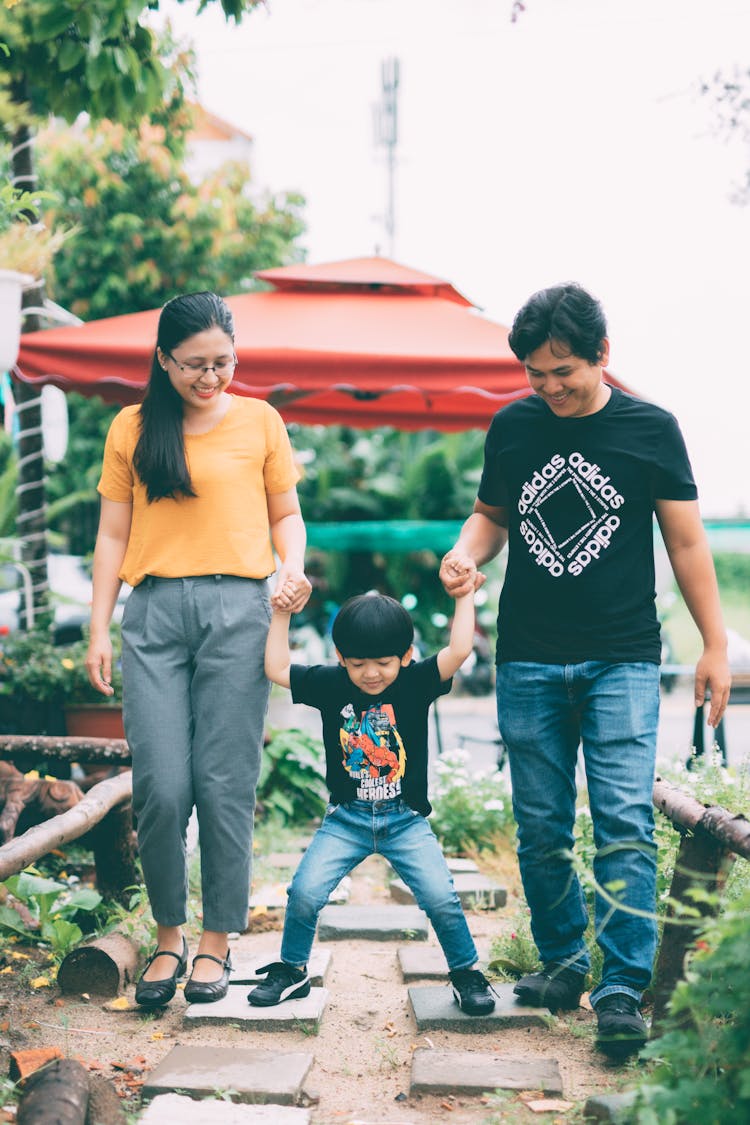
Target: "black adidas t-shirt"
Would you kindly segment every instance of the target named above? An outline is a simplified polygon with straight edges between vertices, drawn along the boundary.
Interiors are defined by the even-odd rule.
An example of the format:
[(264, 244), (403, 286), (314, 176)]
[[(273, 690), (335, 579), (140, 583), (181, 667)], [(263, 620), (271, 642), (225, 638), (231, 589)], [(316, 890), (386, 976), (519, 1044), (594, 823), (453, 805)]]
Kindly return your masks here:
[(427, 796), (428, 710), (433, 701), (450, 690), (452, 680), (440, 681), (436, 655), (422, 661), (409, 663), (381, 696), (372, 696), (357, 689), (342, 666), (308, 666), (293, 664), (290, 670), (290, 681), (293, 701), (314, 707), (321, 711), (326, 759), (326, 779), (333, 803), (345, 803), (355, 799), (386, 800), (402, 797), (408, 805), (426, 817), (432, 811)]
[(478, 496), (487, 505), (507, 508), (509, 522), (508, 561), (498, 614), (498, 662), (576, 663), (588, 660), (660, 663), (659, 627), (655, 607), (654, 536), (653, 512), (656, 499), (694, 500), (697, 492), (684, 442), (673, 414), (614, 388), (603, 410), (578, 418), (558, 418), (536, 394), (510, 405), (494, 416), (486, 438), (484, 468)]

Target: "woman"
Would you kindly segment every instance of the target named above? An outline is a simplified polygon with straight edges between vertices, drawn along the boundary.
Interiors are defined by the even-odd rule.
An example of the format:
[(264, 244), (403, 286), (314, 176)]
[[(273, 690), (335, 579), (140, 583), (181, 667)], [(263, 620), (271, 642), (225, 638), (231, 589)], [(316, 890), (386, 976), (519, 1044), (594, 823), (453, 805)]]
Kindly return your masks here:
[(292, 580), (297, 611), (306, 603), (311, 588), (303, 569), (305, 533), (295, 486), (299, 476), (281, 417), (268, 403), (227, 393), (237, 364), (231, 311), (217, 295), (204, 292), (176, 297), (162, 308), (148, 389), (142, 405), (125, 407), (113, 420), (106, 442), (101, 480), (101, 517), (94, 555), (91, 630), (86, 665), (92, 685), (106, 695), (112, 695), (109, 623), (122, 580), (133, 586), (122, 621), (124, 725), (133, 760), (133, 801), (143, 873), (157, 929), (157, 947), (136, 987), (136, 1002), (150, 1009), (169, 1002), (187, 966), (188, 950), (181, 928), (186, 920), (187, 889), (186, 828), (194, 805), (199, 821), (204, 927), (184, 995), (189, 1002), (212, 1002), (226, 995), (230, 968), (227, 935), (247, 925), (254, 804), (269, 686), (262, 667), (270, 614), (267, 578), (275, 571), (271, 542), (281, 560), (280, 582)]

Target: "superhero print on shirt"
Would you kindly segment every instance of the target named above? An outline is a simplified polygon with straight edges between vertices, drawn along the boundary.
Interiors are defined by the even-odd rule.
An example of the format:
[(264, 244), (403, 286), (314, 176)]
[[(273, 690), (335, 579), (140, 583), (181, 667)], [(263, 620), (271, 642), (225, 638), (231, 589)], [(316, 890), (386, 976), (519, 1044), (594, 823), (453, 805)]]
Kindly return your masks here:
[(367, 708), (357, 717), (353, 705), (349, 702), (341, 711), (340, 741), (343, 757), (343, 768), (357, 784), (357, 798), (370, 800), (387, 799), (401, 795), (401, 779), (405, 773), (406, 755), (402, 739), (397, 729), (392, 705), (376, 703)]
[(537, 565), (556, 578), (566, 574), (578, 577), (608, 549), (622, 521), (617, 513), (625, 501), (601, 465), (586, 459), (582, 453), (575, 451), (566, 456), (556, 453), (524, 482), (518, 503), (520, 533)]

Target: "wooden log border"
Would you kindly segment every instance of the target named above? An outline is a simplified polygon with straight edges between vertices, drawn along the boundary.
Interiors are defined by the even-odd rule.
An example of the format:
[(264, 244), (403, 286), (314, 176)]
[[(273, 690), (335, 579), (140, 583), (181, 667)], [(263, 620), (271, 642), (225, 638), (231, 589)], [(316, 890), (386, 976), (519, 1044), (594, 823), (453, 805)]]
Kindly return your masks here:
[(12, 761), (16, 757), (25, 755), (68, 762), (129, 765), (131, 761), (130, 747), (125, 739), (86, 738), (65, 736), (19, 735), (0, 735), (0, 759)]
[[(79, 803), (71, 809), (31, 828), (20, 836), (12, 839), (0, 848), (0, 882), (19, 872), (52, 850), (80, 837), (93, 829), (111, 812), (132, 797), (132, 771), (127, 771), (105, 780), (92, 787)], [(104, 849), (112, 847), (112, 840), (101, 842)], [(103, 833), (97, 833), (97, 837), (100, 841)]]

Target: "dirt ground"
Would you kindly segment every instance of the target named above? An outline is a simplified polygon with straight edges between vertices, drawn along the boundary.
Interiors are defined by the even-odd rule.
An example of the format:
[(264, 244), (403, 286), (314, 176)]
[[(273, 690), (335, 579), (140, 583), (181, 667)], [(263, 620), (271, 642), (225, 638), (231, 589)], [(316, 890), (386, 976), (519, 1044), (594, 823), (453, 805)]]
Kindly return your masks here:
[[(181, 990), (168, 1007), (156, 1016), (143, 1015), (136, 1009), (113, 1012), (96, 999), (62, 998), (55, 985), (33, 989), (30, 983), (44, 971), (43, 955), (19, 945), (7, 945), (0, 959), (10, 971), (0, 974), (0, 1074), (7, 1075), (9, 1052), (24, 1048), (56, 1046), (113, 1082), (130, 1113), (137, 1114), (142, 1076), (157, 1065), (175, 1044), (236, 1046), (313, 1053), (315, 1061), (306, 1081), (314, 1125), (431, 1125), (444, 1121), (490, 1125), (501, 1122), (569, 1121), (589, 1095), (632, 1083), (633, 1071), (609, 1068), (593, 1048), (594, 1016), (588, 1007), (549, 1021), (549, 1027), (475, 1035), (435, 1031), (418, 1034), (395, 953), (401, 943), (348, 941), (326, 943), (333, 956), (326, 982), (329, 999), (317, 1037), (297, 1031), (269, 1033), (243, 1030), (236, 1025), (187, 1027), (183, 1020), (185, 1006)], [(572, 1106), (544, 1114), (532, 1111), (525, 1103), (541, 1095), (530, 1091), (512, 1094), (496, 1105), (491, 1097), (408, 1097), (411, 1054), (416, 1047), (498, 1052), (514, 1058), (543, 1057), (557, 1059), (563, 1079), (564, 1099)], [(469, 925), (478, 944), (486, 948), (503, 927), (510, 927), (518, 902), (514, 870), (500, 872), (479, 864), (510, 889), (508, 907), (496, 912), (470, 911)], [(392, 903), (388, 890), (390, 868), (378, 857), (371, 857), (353, 873), (351, 904)], [(271, 912), (232, 944), (239, 956), (279, 950), (281, 912)], [(133, 985), (125, 991), (132, 1003)], [(30, 962), (22, 955), (35, 953)]]

